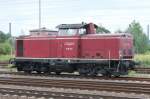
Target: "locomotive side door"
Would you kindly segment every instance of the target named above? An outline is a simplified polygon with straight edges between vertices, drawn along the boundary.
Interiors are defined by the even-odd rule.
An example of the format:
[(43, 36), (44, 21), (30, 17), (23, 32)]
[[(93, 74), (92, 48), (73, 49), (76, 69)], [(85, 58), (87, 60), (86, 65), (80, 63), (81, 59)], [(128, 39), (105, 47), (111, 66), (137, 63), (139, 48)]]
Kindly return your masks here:
[(59, 58), (63, 58), (63, 43), (62, 39), (58, 39), (60, 40), (57, 40), (57, 48), (54, 50), (57, 50), (57, 57)]
[(68, 39), (63, 41), (63, 47), (62, 51), (63, 49), (62, 53), (64, 58), (77, 58), (79, 53), (78, 54), (79, 50), (78, 52), (79, 44), (79, 39), (73, 39), (75, 38), (71, 39)]
[(17, 40), (16, 50), (17, 52), (16, 51), (17, 57), (23, 57), (23, 52), (24, 52), (23, 48), (24, 50), (23, 45), (23, 40)]

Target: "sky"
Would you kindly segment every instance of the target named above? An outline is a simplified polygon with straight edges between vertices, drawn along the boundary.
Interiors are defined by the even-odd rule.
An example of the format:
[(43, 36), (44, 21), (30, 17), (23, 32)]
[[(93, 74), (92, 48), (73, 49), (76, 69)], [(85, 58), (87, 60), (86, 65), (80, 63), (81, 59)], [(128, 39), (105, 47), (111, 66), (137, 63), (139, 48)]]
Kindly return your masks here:
[[(42, 27), (45, 27), (49, 29), (56, 29), (55, 27), (60, 24), (75, 23), (87, 22), (86, 23), (92, 22), (98, 25), (101, 25), (113, 32), (119, 29), (124, 30), (125, 30), (132, 21), (135, 20), (141, 24), (143, 28), (144, 32), (146, 32), (147, 25), (150, 24), (150, 0), (41, 0), (42, 14), (41, 13), (42, 19)], [(6, 33), (8, 33), (9, 30), (8, 25), (10, 21), (12, 24), (12, 35), (16, 36), (24, 34), (29, 34), (29, 30), (36, 29), (38, 28), (38, 0), (0, 0), (0, 30)]]

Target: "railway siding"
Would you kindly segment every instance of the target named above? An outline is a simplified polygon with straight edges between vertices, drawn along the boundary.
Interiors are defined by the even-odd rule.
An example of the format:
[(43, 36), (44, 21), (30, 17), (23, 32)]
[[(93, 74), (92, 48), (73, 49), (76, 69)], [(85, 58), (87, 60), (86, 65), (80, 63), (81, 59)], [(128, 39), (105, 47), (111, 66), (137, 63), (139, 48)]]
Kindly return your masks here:
[[(121, 99), (119, 98), (128, 99), (133, 99), (133, 96), (136, 99), (149, 99), (150, 97), (149, 95), (140, 94), (128, 93), (129, 94), (121, 92), (117, 93), (115, 92), (99, 91), (94, 90), (94, 91), (87, 90), (83, 90), (77, 89), (76, 90), (72, 89), (56, 88), (52, 87), (54, 88), (47, 88), (26, 86), (10, 85), (1, 85), (0, 83), (0, 91), (2, 90), (3, 94), (9, 94), (14, 95), (15, 93), (19, 93), (16, 95), (20, 96), (24, 95), (22, 96), (28, 95), (30, 98), (30, 96), (41, 97), (50, 97), (54, 96), (54, 99), (70, 99), (70, 98), (73, 99)], [(55, 96), (59, 96), (56, 98), (56, 97)], [(68, 96), (69, 98), (67, 98)], [(66, 98), (63, 98), (64, 97)]]
[(130, 83), (116, 82), (110, 81), (112, 82), (100, 81), (83, 81), (79, 80), (81, 81), (75, 80), (60, 80), (56, 79), (58, 80), (50, 79), (35, 79), (25, 78), (27, 79), (23, 78), (1, 78), (0, 81), (1, 84), (8, 84), (12, 85), (29, 86), (42, 87), (46, 87), (50, 88), (52, 87), (61, 88), (69, 88), (73, 89), (88, 90), (106, 91), (113, 92), (124, 92), (129, 93), (146, 94), (150, 94), (150, 84), (146, 83), (145, 84), (143, 83)]
[[(66, 99), (71, 96), (72, 96), (76, 99), (80, 98), (81, 99), (89, 99), (83, 94), (88, 93), (88, 95), (94, 99), (95, 99), (100, 96), (104, 97), (105, 96), (106, 99), (117, 99), (122, 92), (124, 96), (124, 99), (129, 99), (131, 95), (133, 97), (140, 95), (137, 97), (142, 97), (142, 99), (146, 98), (144, 99), (150, 98), (150, 78), (127, 77), (115, 78), (106, 78), (98, 76), (99, 77), (84, 77), (76, 75), (72, 76), (74, 75), (69, 76), (64, 74), (65, 75), (45, 75), (29, 74), (31, 75), (27, 74), (14, 72), (0, 72), (3, 74), (0, 74), (0, 84), (8, 86), (12, 85), (13, 86), (17, 86), (15, 85), (27, 87), (32, 87), (36, 88), (36, 91), (37, 91), (37, 88), (41, 88), (56, 89), (55, 92), (57, 89), (61, 90), (59, 89), (71, 90), (70, 92), (74, 91), (73, 92), (79, 91), (79, 92), (83, 91), (82, 95), (77, 92), (79, 94), (73, 95), (70, 93), (70, 96), (66, 96), (66, 94), (64, 94), (54, 93), (57, 95), (56, 99)], [(20, 94), (21, 91), (17, 90), (13, 91), (11, 91), (15, 89), (9, 89), (4, 92), (4, 90), (0, 90), (0, 97), (4, 97), (4, 99), (9, 99), (9, 97), (14, 97), (15, 92), (16, 93), (18, 98), (21, 99), (36, 99), (41, 97), (34, 95), (34, 93), (38, 93), (38, 92), (35, 92), (29, 97), (25, 97), (21, 96), (26, 94), (24, 94)], [(104, 95), (100, 94), (100, 92), (112, 93), (113, 95), (109, 97), (106, 98), (106, 95)], [(45, 91), (38, 90), (39, 92), (43, 92)], [(128, 98), (126, 94), (130, 94)], [(27, 91), (24, 89), (22, 89), (22, 91)], [(14, 92), (13, 94), (8, 92)], [(46, 96), (45, 95), (43, 99), (45, 99)], [(93, 96), (93, 95), (97, 95), (98, 96)], [(89, 93), (92, 92), (94, 93)], [(30, 94), (27, 95), (26, 93), (27, 96)]]
[(138, 67), (134, 69), (136, 70), (135, 71), (138, 73), (146, 74), (150, 74), (150, 68), (142, 67)]

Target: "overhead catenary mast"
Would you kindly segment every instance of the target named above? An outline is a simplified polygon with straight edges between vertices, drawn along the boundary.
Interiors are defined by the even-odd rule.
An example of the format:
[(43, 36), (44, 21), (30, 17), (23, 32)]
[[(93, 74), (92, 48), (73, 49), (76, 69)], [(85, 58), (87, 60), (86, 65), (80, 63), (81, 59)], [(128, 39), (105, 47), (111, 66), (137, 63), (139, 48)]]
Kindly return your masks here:
[(10, 53), (12, 57), (13, 55), (13, 40), (11, 30), (11, 21), (9, 24), (9, 28), (10, 40), (11, 48), (11, 52)]
[(9, 23), (9, 33), (11, 36), (11, 23)]
[(147, 26), (147, 31), (148, 39), (149, 41), (149, 35), (150, 37), (149, 32), (149, 23)]
[(39, 0), (39, 32), (41, 28), (41, 0)]

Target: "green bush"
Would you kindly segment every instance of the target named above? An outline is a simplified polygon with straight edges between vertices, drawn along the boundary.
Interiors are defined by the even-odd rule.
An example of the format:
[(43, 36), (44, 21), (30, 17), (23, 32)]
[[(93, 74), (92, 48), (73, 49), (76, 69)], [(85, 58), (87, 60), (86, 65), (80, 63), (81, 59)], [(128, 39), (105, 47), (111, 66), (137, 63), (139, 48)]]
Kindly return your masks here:
[(140, 62), (142, 66), (149, 67), (150, 67), (150, 52), (147, 52), (143, 54), (139, 54), (135, 55), (134, 60)]
[(14, 56), (8, 55), (0, 55), (0, 62), (3, 62), (8, 61), (12, 58), (14, 58)]
[(11, 50), (11, 47), (9, 43), (7, 42), (5, 43), (1, 43), (0, 46), (0, 55), (6, 55), (10, 54)]

